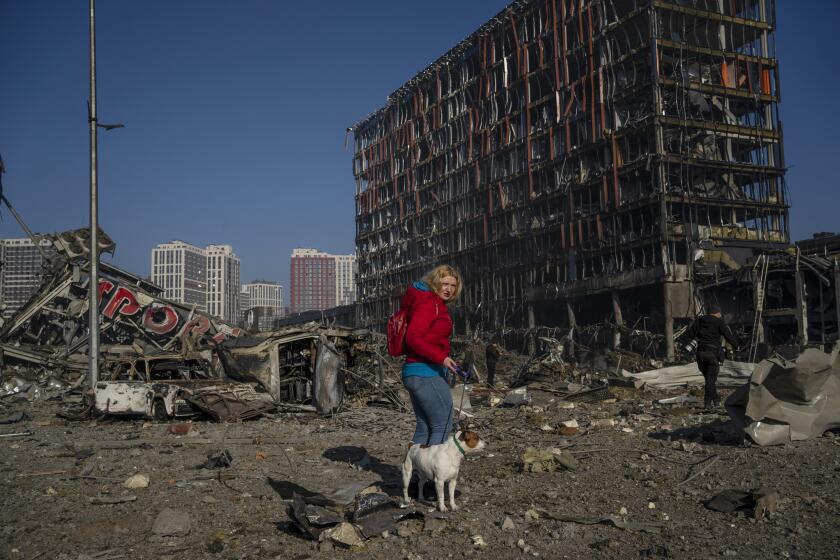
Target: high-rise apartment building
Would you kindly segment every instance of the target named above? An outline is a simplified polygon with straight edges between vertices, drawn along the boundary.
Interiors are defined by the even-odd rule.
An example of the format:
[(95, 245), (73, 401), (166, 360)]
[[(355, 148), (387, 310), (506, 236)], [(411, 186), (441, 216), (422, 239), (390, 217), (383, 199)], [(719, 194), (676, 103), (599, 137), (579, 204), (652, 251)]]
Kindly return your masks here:
[(335, 306), (348, 305), (355, 302), (355, 287), (356, 257), (353, 253), (349, 255), (333, 255), (335, 262), (336, 300)]
[(242, 285), (242, 291), (249, 294), (250, 307), (271, 307), (282, 308), (283, 296), (283, 286), (278, 283), (264, 280), (256, 280), (252, 282)]
[(643, 319), (663, 336), (669, 358), (673, 357), (674, 319), (688, 320), (693, 316), (694, 262), (704, 251), (726, 252), (739, 262), (764, 249), (783, 246), (789, 242), (788, 201), (779, 100), (779, 69), (774, 43), (775, 8), (772, 0), (635, 0), (517, 0), (387, 97), (387, 104), (353, 126), (360, 323), (382, 326), (398, 303), (394, 295), (436, 263), (449, 263), (463, 271), (464, 287), (456, 319), (460, 326), (474, 321), (490, 328), (594, 324), (612, 316), (617, 323)]
[(204, 249), (178, 240), (167, 243), (158, 244), (152, 251), (151, 260), (151, 281), (164, 289), (164, 297), (175, 302), (196, 306), (196, 309), (232, 323), (239, 320), (240, 262), (230, 245), (210, 245)]
[(290, 276), (290, 305), (292, 314), (306, 311), (327, 309), (336, 305), (336, 269), (334, 256), (309, 248), (299, 248), (293, 250), (291, 257)]
[(245, 290), (243, 286), (239, 296), (239, 321), (240, 323), (245, 320), (246, 314), (251, 307), (250, 302), (250, 293)]
[(171, 242), (159, 244), (152, 250), (151, 259), (151, 281), (164, 289), (164, 297), (172, 301), (189, 305), (195, 305), (196, 309), (203, 312), (207, 312), (208, 275), (207, 270), (206, 250), (182, 241), (176, 240)]
[(249, 310), (256, 310), (257, 324), (256, 326), (258, 330), (263, 331), (272, 329), (274, 325), (274, 320), (283, 316), (283, 289), (281, 285), (275, 282), (260, 280), (256, 280), (242, 286), (242, 292), (247, 295), (249, 302)]
[[(40, 252), (31, 239), (27, 238), (10, 238), (0, 240), (0, 307), (3, 317), (10, 317), (30, 299), (40, 285), (43, 277), (44, 262)], [(49, 258), (56, 253), (49, 241), (43, 239), (39, 244)]]
[(230, 323), (235, 323), (239, 316), (239, 295), (241, 290), (240, 279), (240, 261), (230, 245), (210, 245), (206, 248), (207, 270), (207, 310), (210, 315), (217, 316)]

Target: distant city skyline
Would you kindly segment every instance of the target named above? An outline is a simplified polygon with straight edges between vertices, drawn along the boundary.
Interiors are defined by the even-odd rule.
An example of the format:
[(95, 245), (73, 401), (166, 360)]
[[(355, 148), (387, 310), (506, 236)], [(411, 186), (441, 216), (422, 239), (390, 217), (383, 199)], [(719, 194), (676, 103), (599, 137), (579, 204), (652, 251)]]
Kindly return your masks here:
[[(295, 4), (242, 0), (234, 8), (218, 0), (173, 2), (98, 2), (97, 6), (98, 112), (102, 122), (122, 122), (126, 128), (100, 133), (100, 225), (117, 242), (113, 264), (141, 275), (148, 273), (149, 248), (164, 239), (187, 239), (198, 247), (225, 242), (237, 248), (243, 278), (270, 278), (289, 285), (289, 255), (294, 247), (315, 247), (334, 255), (355, 251), (354, 194), (350, 149), (345, 149), (346, 128), (383, 105), (386, 96), (509, 4), (503, 0), (430, 1), (422, 4), (378, 1)], [(6, 87), (0, 89), (0, 149), (7, 171), (3, 178), (4, 192), (35, 232), (53, 233), (87, 225), (88, 145), (87, 139), (88, 55), (87, 1), (44, 0), (37, 2), (0, 2), (0, 62)], [(840, 2), (814, 0), (805, 11), (797, 1), (777, 1), (777, 50), (779, 54), (787, 179), (792, 200), (791, 239), (807, 238), (817, 231), (839, 231), (840, 226), (830, 201), (840, 173), (831, 163), (838, 147), (835, 132), (840, 126), (832, 95), (839, 78), (831, 70), (840, 40), (833, 27), (840, 18)], [(1, 208), (0, 237), (21, 237), (25, 235)], [(295, 55), (314, 33), (319, 37), (306, 57)]]

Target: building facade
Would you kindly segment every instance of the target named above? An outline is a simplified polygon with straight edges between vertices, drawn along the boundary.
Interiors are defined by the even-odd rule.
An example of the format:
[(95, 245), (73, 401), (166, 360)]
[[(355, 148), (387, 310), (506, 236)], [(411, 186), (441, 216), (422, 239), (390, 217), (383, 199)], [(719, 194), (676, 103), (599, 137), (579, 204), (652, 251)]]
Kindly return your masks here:
[(240, 319), (239, 299), (240, 285), (240, 262), (230, 245), (209, 245), (204, 249), (179, 240), (158, 244), (151, 252), (151, 281), (164, 289), (164, 297), (172, 301), (189, 305), (195, 305), (196, 309), (222, 319), (233, 324)]
[(355, 302), (355, 289), (356, 257), (353, 253), (349, 255), (333, 255), (335, 260), (336, 306), (348, 305)]
[[(45, 263), (41, 253), (30, 238), (10, 238), (0, 240), (0, 308), (4, 318), (10, 317), (28, 301), (37, 290), (42, 283)], [(56, 253), (49, 241), (43, 239), (39, 244), (49, 258)]]
[(336, 305), (336, 269), (334, 256), (309, 248), (299, 248), (293, 250), (291, 255), (290, 272), (290, 303), (291, 313), (300, 313), (306, 311), (327, 309)]
[(209, 245), (206, 249), (208, 280), (207, 285), (207, 310), (210, 315), (216, 316), (230, 323), (236, 323), (239, 317), (239, 295), (241, 290), (240, 279), (240, 261), (230, 245)]
[(175, 240), (168, 243), (159, 244), (152, 250), (151, 259), (151, 281), (164, 289), (164, 297), (172, 301), (189, 305), (195, 305), (196, 309), (203, 312), (207, 312), (208, 276), (206, 250), (179, 240)]
[(572, 326), (603, 321), (606, 316), (617, 326), (643, 318), (650, 329), (660, 332), (672, 358), (674, 322), (693, 316), (693, 273), (695, 260), (722, 250), (739, 263), (761, 249), (789, 243), (788, 204), (779, 113), (779, 73), (774, 48), (775, 10), (771, 0), (716, 1), (517, 0), (389, 96), (387, 105), (353, 126), (360, 323), (381, 327), (396, 305), (404, 286), (435, 264), (447, 262), (461, 269), (466, 284), (455, 320), (462, 327), (531, 329), (536, 325)]
[(242, 323), (245, 319), (247, 311), (251, 308), (250, 301), (250, 294), (245, 290), (243, 285), (243, 289), (240, 291), (239, 302), (239, 322)]
[(249, 311), (257, 310), (252, 315), (256, 324), (251, 327), (261, 331), (270, 330), (274, 328), (274, 322), (278, 319), (283, 316), (283, 288), (280, 284), (273, 282), (261, 280), (257, 280), (242, 286), (243, 294), (246, 293), (249, 301)]

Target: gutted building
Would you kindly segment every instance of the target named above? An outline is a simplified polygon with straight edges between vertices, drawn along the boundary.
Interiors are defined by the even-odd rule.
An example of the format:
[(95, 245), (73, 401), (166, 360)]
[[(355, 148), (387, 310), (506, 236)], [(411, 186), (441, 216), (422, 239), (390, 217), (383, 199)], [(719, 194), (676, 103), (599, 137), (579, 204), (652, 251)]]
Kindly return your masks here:
[(663, 351), (672, 356), (674, 323), (695, 315), (699, 299), (694, 282), (694, 265), (701, 260), (740, 263), (764, 249), (788, 245), (789, 231), (779, 101), (779, 71), (774, 49), (775, 10), (773, 0), (517, 0), (388, 97), (388, 104), (354, 125), (359, 316), (362, 324), (381, 325), (394, 308), (405, 285), (439, 262), (453, 263), (465, 274), (465, 289), (455, 320), (462, 329), (530, 328), (539, 325), (573, 326), (608, 320), (617, 326), (640, 324), (663, 335)]

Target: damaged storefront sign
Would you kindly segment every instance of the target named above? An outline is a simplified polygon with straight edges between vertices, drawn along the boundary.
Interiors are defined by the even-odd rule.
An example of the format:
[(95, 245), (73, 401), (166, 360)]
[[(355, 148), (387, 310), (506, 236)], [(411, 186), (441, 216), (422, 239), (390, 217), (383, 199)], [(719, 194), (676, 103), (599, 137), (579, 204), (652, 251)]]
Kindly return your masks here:
[(756, 366), (748, 384), (735, 391), (726, 401), (726, 409), (737, 426), (754, 442), (760, 445), (773, 445), (819, 437), (826, 431), (840, 427), (840, 342), (830, 354), (811, 348), (807, 349), (793, 362), (776, 357), (765, 360)]

